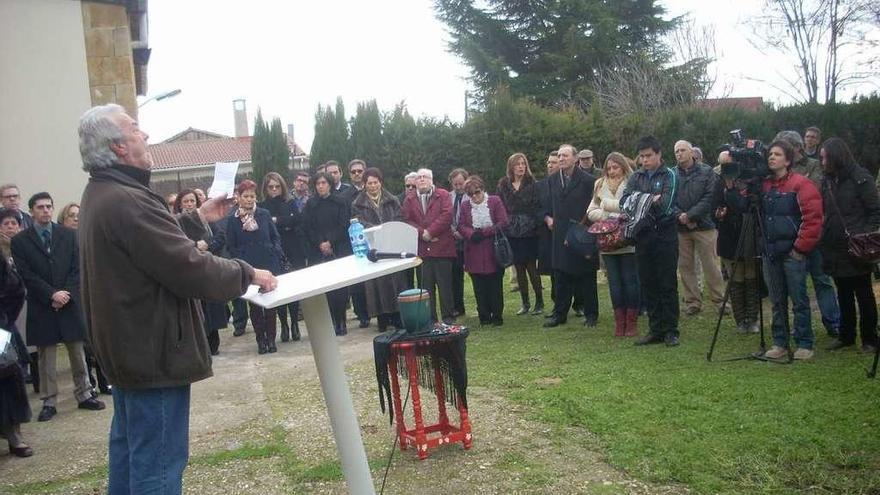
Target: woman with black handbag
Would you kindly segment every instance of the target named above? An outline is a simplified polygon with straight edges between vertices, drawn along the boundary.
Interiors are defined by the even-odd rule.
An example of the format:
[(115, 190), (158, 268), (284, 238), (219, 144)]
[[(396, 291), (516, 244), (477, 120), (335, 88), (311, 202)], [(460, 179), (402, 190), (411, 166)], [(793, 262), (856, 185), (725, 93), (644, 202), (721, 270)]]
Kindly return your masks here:
[(540, 315), (544, 309), (542, 282), (537, 269), (538, 247), (537, 226), (537, 213), (540, 207), (538, 192), (535, 180), (530, 170), (527, 158), (523, 153), (515, 153), (508, 158), (506, 175), (499, 180), (497, 190), (508, 214), (508, 223), (504, 230), (513, 251), (513, 263), (522, 303), (517, 315), (528, 315), (531, 309), (529, 290), (529, 281), (535, 294), (535, 305), (531, 315)]
[[(294, 200), (290, 198), (287, 184), (281, 175), (276, 172), (269, 172), (263, 179), (261, 189), (263, 200), (258, 206), (269, 211), (273, 222), (280, 236), (281, 246), (283, 252), (282, 265), (282, 273), (287, 273), (296, 269), (304, 268), (306, 264), (304, 251), (300, 212)], [(299, 302), (294, 302), (277, 308), (276, 312), (281, 325), (281, 341), (286, 343), (290, 340), (299, 341), (301, 337), (298, 324)], [(288, 314), (290, 319), (288, 324)]]
[(859, 252), (850, 248), (854, 237), (865, 238), (864, 234), (876, 232), (880, 226), (880, 199), (872, 177), (867, 171), (856, 163), (846, 143), (841, 138), (830, 138), (821, 147), (820, 154), (824, 177), (822, 188), (825, 219), (820, 243), (823, 259), (823, 270), (834, 278), (841, 315), (841, 322), (838, 338), (827, 349), (836, 350), (855, 345), (856, 329), (856, 302), (858, 306), (858, 316), (863, 352), (874, 353), (878, 344), (876, 330), (878, 319), (876, 300), (872, 289), (871, 276), (873, 264), (870, 260), (862, 259)]
[(480, 323), (484, 325), (492, 324), (498, 326), (503, 325), (503, 280), (504, 266), (500, 266), (495, 253), (495, 237), (507, 223), (508, 217), (502, 201), (496, 196), (489, 195), (485, 190), (485, 184), (479, 176), (471, 175), (466, 182), (465, 190), (471, 201), (462, 203), (458, 231), (465, 240), (464, 253), (464, 269), (471, 275)]

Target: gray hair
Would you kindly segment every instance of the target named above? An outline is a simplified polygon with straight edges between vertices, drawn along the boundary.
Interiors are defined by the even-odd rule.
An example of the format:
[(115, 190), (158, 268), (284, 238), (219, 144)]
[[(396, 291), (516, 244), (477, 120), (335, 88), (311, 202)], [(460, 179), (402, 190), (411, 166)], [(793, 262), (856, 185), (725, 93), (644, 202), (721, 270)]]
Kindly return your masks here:
[(774, 138), (773, 141), (786, 141), (793, 147), (797, 150), (802, 150), (804, 147), (804, 143), (801, 135), (797, 131), (789, 130), (780, 131)]
[(704, 160), (703, 153), (700, 147), (692, 146), (692, 151), (694, 158), (696, 162), (703, 162)]
[(410, 172), (406, 174), (404, 178), (405, 182), (407, 180), (413, 179), (412, 180), (416, 179), (418, 175), (417, 172)]
[(420, 175), (424, 175), (428, 177), (432, 180), (433, 180), (433, 173), (431, 169), (425, 168), (419, 168), (417, 172), (417, 176)]
[(116, 115), (125, 113), (125, 109), (117, 104), (107, 104), (94, 107), (85, 112), (80, 119), (78, 131), (79, 137), (79, 146), (83, 164), (82, 168), (87, 172), (94, 170), (108, 168), (118, 160), (117, 155), (110, 149), (110, 145), (121, 141), (123, 137), (120, 129), (112, 117)]

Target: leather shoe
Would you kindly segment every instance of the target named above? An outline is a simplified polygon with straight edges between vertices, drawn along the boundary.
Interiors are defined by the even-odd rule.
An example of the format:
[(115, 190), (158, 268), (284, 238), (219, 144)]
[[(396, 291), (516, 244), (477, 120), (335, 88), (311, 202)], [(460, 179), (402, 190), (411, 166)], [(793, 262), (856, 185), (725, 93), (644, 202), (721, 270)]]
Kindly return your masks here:
[(634, 344), (636, 346), (641, 346), (661, 343), (664, 339), (661, 336), (650, 333), (637, 340)]
[(45, 422), (51, 420), (57, 413), (56, 407), (51, 406), (44, 406), (38, 416), (38, 422)]
[(369, 327), (370, 325), (370, 320), (366, 319), (364, 320), (360, 320), (359, 324), (359, 328), (364, 329)]
[(105, 409), (105, 404), (101, 401), (98, 400), (93, 397), (91, 397), (79, 403), (78, 406), (79, 409), (83, 409), (96, 411)]
[(674, 347), (679, 345), (680, 344), (678, 336), (670, 333), (665, 335), (664, 341), (667, 347)]
[(244, 335), (245, 331), (245, 328), (235, 328), (232, 335), (236, 337)]
[(586, 315), (584, 321), (584, 326), (589, 327), (596, 327), (598, 318), (596, 315)]
[(580, 317), (584, 316), (584, 312), (583, 309), (579, 308), (574, 310), (574, 314), (578, 317)]
[(566, 320), (554, 317), (545, 322), (543, 325), (544, 328), (552, 328), (566, 323)]
[(847, 343), (840, 340), (834, 340), (831, 344), (826, 347), (826, 350), (833, 351), (842, 349), (853, 345), (853, 343)]
[(31, 457), (34, 453), (31, 447), (25, 445), (23, 446), (15, 447), (9, 446), (9, 450), (11, 454), (21, 458)]

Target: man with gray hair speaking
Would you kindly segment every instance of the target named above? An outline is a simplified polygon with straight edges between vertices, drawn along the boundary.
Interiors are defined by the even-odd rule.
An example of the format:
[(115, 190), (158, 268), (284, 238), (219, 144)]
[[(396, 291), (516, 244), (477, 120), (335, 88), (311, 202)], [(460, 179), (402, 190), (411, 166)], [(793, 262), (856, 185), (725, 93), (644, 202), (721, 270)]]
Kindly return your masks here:
[(269, 271), (255, 269), (242, 261), (224, 259), (199, 251), (180, 228), (183, 223), (196, 231), (206, 223), (222, 219), (231, 203), (222, 197), (209, 200), (195, 212), (175, 218), (166, 209), (164, 199), (149, 189), (151, 159), (146, 146), (147, 136), (121, 106), (113, 104), (91, 108), (79, 120), (79, 140), (84, 170), (91, 175), (81, 200), (82, 212), (79, 229), (82, 301), (85, 317), (94, 352), (113, 387), (114, 414), (109, 437), (109, 494), (181, 493), (182, 475), (188, 460), (190, 384), (212, 376), (211, 360), (198, 299), (227, 300), (241, 296), (252, 282), (264, 290), (273, 290), (278, 283)]

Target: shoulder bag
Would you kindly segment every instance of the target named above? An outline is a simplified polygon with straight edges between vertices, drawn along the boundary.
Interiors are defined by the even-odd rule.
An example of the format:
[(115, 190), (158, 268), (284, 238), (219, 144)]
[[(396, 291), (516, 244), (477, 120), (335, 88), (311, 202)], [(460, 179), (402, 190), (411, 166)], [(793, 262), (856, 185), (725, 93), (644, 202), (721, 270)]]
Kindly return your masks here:
[(826, 185), (832, 203), (842, 224), (847, 239), (848, 249), (848, 253), (854, 258), (866, 264), (874, 264), (880, 262), (880, 232), (873, 232), (854, 234), (850, 234), (838, 206), (830, 185)]

